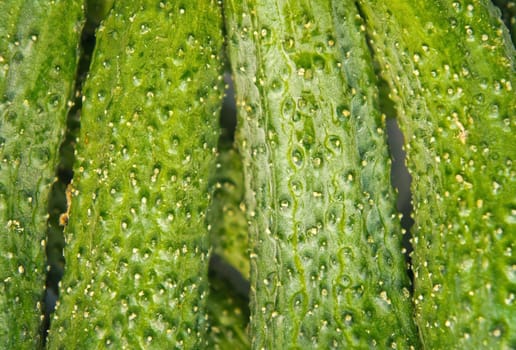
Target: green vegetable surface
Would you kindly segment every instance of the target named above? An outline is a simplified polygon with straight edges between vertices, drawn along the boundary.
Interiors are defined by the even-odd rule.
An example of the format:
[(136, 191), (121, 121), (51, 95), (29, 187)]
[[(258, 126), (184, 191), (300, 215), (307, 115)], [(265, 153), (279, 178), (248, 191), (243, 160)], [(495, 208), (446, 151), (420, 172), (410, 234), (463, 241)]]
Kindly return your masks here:
[[(516, 289), (514, 247), (516, 228), (515, 50), (510, 31), (514, 28), (514, 1), (315, 0), (83, 1), (3, 0), (0, 5), (0, 344), (5, 349), (398, 349), (516, 349)], [(402, 228), (390, 177), (393, 154), (387, 147), (386, 118), (396, 118), (405, 139), (406, 165), (411, 176), (412, 218), (414, 224), (409, 233)], [(224, 91), (223, 70), (231, 68), (238, 113), (236, 130), (231, 129), (235, 121), (220, 113)], [(64, 261), (60, 249), (66, 240), (64, 272), (55, 313), (52, 300)]]
[(206, 313), (208, 252), (209, 246), (205, 216), (210, 196), (208, 189), (209, 170), (214, 163), (218, 133), (218, 112), (222, 95), (220, 54), (222, 49), (221, 15), (217, 5), (209, 1), (192, 2), (188, 5), (139, 1), (118, 1), (97, 31), (97, 42), (89, 75), (85, 83), (80, 135), (78, 142), (70, 220), (66, 230), (66, 273), (61, 285), (62, 295), (49, 336), (50, 348), (95, 348), (108, 346), (132, 349), (143, 347), (166, 348), (204, 348), (206, 341)]
[(58, 152), (65, 126), (67, 113), (73, 92), (75, 71), (78, 58), (79, 36), (83, 20), (80, 1), (1, 1), (0, 6), (0, 233), (0, 345), (7, 349), (22, 348), (33, 349), (40, 342), (41, 302), (45, 286), (45, 239), (47, 215), (47, 201), (58, 160)]
[[(209, 224), (212, 253), (210, 263), (210, 292), (207, 306), (210, 323), (208, 348), (219, 349), (249, 349), (250, 345), (247, 330), (249, 318), (248, 295), (249, 285), (248, 281), (250, 271), (248, 254), (247, 221), (243, 210), (244, 188), (241, 157), (232, 143), (229, 131), (221, 120), (221, 134), (218, 145), (218, 153), (215, 169), (210, 179), (210, 184), (213, 189), (213, 198), (208, 209), (207, 218)], [(221, 118), (227, 118), (227, 108), (222, 107)], [(225, 96), (226, 102), (230, 97)]]
[(514, 246), (516, 227), (516, 177), (513, 160), (516, 155), (515, 121), (516, 103), (513, 87), (515, 83), (515, 49), (489, 1), (473, 1), (466, 3), (439, 1), (432, 4), (396, 1), (387, 6), (380, 1), (361, 1), (375, 54), (381, 67), (382, 76), (390, 85), (391, 97), (398, 112), (399, 120), (407, 141), (407, 164), (413, 178), (414, 211), (413, 267), (415, 275), (415, 292), (416, 318), (425, 347), (429, 349), (507, 349), (516, 347), (516, 309), (514, 301), (516, 291)]
[(232, 265), (236, 267), (243, 277), (249, 279), (250, 269), (247, 248), (248, 248), (247, 223), (244, 211), (244, 182), (242, 170), (242, 162), (241, 157), (236, 149), (223, 146), (217, 159), (217, 169), (212, 179), (214, 190), (214, 197), (208, 219), (210, 223), (211, 237), (211, 244), (215, 253), (219, 254)]
[(242, 150), (246, 185), (246, 203), (250, 226), (251, 264), (251, 338), (255, 349), (378, 347), (419, 347), (408, 289), (408, 280), (401, 251), (401, 231), (394, 213), (395, 198), (389, 182), (389, 162), (382, 119), (378, 110), (378, 94), (373, 68), (354, 2), (300, 1), (226, 1), (225, 6), (230, 57), (234, 72), (239, 110), (239, 145)]

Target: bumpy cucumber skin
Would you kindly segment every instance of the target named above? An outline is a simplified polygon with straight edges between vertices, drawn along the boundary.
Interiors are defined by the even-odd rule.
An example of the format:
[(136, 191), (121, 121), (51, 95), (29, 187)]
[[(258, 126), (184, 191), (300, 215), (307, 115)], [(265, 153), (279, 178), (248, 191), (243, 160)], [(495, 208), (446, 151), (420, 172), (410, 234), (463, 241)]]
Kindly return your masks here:
[(0, 6), (0, 230), (2, 234), (0, 241), (0, 345), (7, 349), (34, 349), (40, 340), (39, 330), (42, 312), (40, 305), (45, 285), (45, 237), (47, 217), (47, 200), (58, 159), (58, 149), (64, 132), (69, 100), (72, 96), (77, 62), (79, 37), (83, 21), (81, 1), (1, 1)]
[(491, 3), (487, 1), (452, 2), (448, 1), (429, 2), (395, 1), (388, 6), (381, 1), (361, 1), (372, 43), (385, 80), (390, 84), (392, 99), (396, 106), (400, 124), (406, 138), (407, 164), (413, 178), (414, 218), (414, 264), (416, 316), (425, 349), (503, 349), (516, 348), (516, 317), (515, 296), (516, 292), (514, 246), (516, 227), (516, 175), (513, 163), (516, 152), (515, 123), (516, 103), (514, 99), (515, 73), (515, 50)]
[(378, 111), (376, 81), (371, 60), (354, 3), (350, 1), (224, 1), (229, 48), (234, 73), (239, 111), (239, 143), (244, 161), (247, 212), (250, 222), (251, 268), (251, 335), (253, 349), (374, 348), (419, 348), (412, 312), (404, 261), (400, 244), (401, 234), (394, 208), (395, 199), (389, 180), (389, 163), (382, 121)]
[(78, 141), (70, 220), (66, 230), (66, 267), (59, 305), (49, 333), (49, 348), (101, 348), (109, 346), (118, 349), (154, 348), (159, 349), (201, 349), (205, 347), (207, 330), (205, 303), (207, 294), (208, 238), (205, 215), (209, 199), (208, 172), (214, 164), (218, 134), (218, 111), (223, 93), (220, 58), (222, 47), (221, 10), (215, 1), (169, 2), (143, 1), (117, 1), (97, 32), (97, 43), (89, 76), (85, 84), (80, 137)]

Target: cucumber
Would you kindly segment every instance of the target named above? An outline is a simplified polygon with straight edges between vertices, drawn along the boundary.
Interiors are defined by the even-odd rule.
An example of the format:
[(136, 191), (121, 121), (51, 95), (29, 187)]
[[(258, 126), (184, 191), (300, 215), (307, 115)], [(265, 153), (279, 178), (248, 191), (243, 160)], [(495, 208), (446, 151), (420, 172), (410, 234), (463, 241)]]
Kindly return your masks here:
[(504, 23), (507, 27), (511, 36), (513, 44), (516, 43), (516, 1), (512, 0), (493, 0), (492, 2), (500, 9), (501, 13), (501, 17)]
[[(218, 153), (215, 167), (210, 178), (210, 187), (214, 189), (211, 203), (208, 210), (207, 219), (210, 229), (209, 233), (212, 252), (210, 257), (209, 276), (210, 290), (207, 307), (209, 319), (208, 349), (249, 349), (250, 345), (247, 329), (249, 321), (249, 259), (247, 222), (244, 211), (244, 183), (241, 156), (235, 148), (234, 141), (236, 118), (236, 108), (234, 98), (234, 89), (227, 66), (224, 79), (227, 84), (220, 116), (220, 135), (218, 143)], [(229, 61), (225, 58), (226, 66)]]
[(250, 270), (248, 248), (248, 231), (247, 222), (244, 211), (244, 183), (241, 157), (237, 150), (233, 148), (221, 148), (219, 144), (220, 155), (217, 158), (217, 168), (212, 180), (214, 191), (213, 199), (210, 209), (208, 220), (211, 226), (210, 239), (213, 248), (213, 252), (221, 256), (229, 263), (236, 268), (244, 278), (249, 279)]
[(98, 27), (101, 21), (106, 17), (113, 6), (115, 0), (85, 0), (85, 11), (87, 20), (90, 22), (92, 27)]
[(242, 154), (246, 187), (246, 211), (250, 224), (251, 266), (251, 313), (250, 332), (253, 349), (420, 348), (413, 315), (405, 264), (401, 246), (401, 231), (394, 206), (395, 198), (389, 179), (389, 159), (384, 132), (384, 121), (378, 110), (377, 81), (357, 10), (353, 1), (230, 1), (224, 1), (226, 28), (240, 114), (238, 144)]
[(208, 298), (207, 309), (210, 322), (209, 321), (208, 344), (207, 349), (230, 349), (239, 350), (250, 349), (250, 342), (247, 332), (247, 328), (249, 321), (249, 315), (248, 300), (238, 292), (242, 287), (234, 282), (247, 285), (249, 283), (242, 283), (241, 280), (228, 275), (235, 274), (238, 270), (227, 263), (223, 262), (221, 256), (213, 254), (210, 263), (210, 270), (214, 269), (214, 264), (219, 265), (215, 268), (220, 272), (224, 269), (224, 275), (220, 274), (215, 274), (211, 270), (210, 277), (210, 292)]
[(391, 98), (397, 110), (398, 119), (406, 140), (407, 166), (413, 177), (412, 185), (415, 223), (413, 233), (416, 318), (424, 347), (430, 349), (516, 349), (515, 260), (513, 252), (516, 228), (516, 177), (513, 161), (516, 154), (515, 120), (516, 104), (514, 97), (515, 75), (515, 50), (508, 33), (498, 17), (499, 13), (489, 1), (476, 0), (465, 2), (438, 1), (434, 2), (394, 1), (387, 5), (381, 1), (359, 1), (365, 15), (372, 46), (383, 77), (390, 87)]
[(72, 97), (78, 56), (79, 37), (84, 18), (80, 1), (5, 1), (0, 2), (0, 228), (2, 235), (0, 242), (0, 343), (4, 349), (34, 349), (40, 342), (41, 306), (45, 285), (45, 237), (48, 213), (47, 206), (50, 187), (54, 180), (58, 157), (58, 151), (65, 128), (69, 101)]
[(210, 262), (210, 293), (208, 299), (208, 313), (210, 318), (209, 349), (249, 349), (250, 345), (247, 330), (249, 318), (248, 296), (249, 292), (249, 260), (247, 223), (243, 209), (244, 187), (241, 158), (237, 150), (233, 148), (231, 142), (224, 133), (224, 127), (223, 132), (219, 141), (217, 163), (215, 172), (212, 177), (211, 182), (214, 189), (213, 199), (207, 217), (211, 227), (210, 238), (212, 249), (212, 254)]
[(65, 232), (67, 246), (65, 254), (67, 264), (61, 290), (61, 296), (49, 334), (49, 348), (148, 348), (165, 349), (174, 348), (197, 349), (205, 347), (207, 330), (206, 311), (209, 242), (205, 214), (209, 200), (208, 176), (215, 159), (218, 134), (218, 112), (223, 94), (220, 56), (222, 49), (222, 19), (220, 9), (214, 1), (174, 2), (142, 1), (117, 1), (97, 31), (97, 42), (89, 75), (85, 83), (80, 135), (78, 142), (69, 222)]
[[(59, 303), (48, 338), (48, 348), (323, 349), (357, 348), (446, 349), (516, 349), (515, 260), (512, 254), (516, 230), (515, 113), (515, 49), (498, 9), (488, 0), (418, 2), (412, 1), (224, 0), (227, 42), (235, 80), (240, 115), (236, 141), (238, 151), (216, 141), (219, 135), (218, 114), (222, 97), (222, 18), (220, 4), (212, 0), (187, 2), (86, 0), (89, 26), (84, 27), (82, 2), (5, 1), (0, 2), (0, 226), (4, 236), (0, 244), (0, 343), (6, 348), (35, 349), (43, 344), (41, 307), (46, 269), (44, 252), (56, 253), (47, 236), (66, 223), (66, 271)], [(91, 71), (86, 81), (73, 180), (66, 203), (51, 192), (55, 174), (75, 83), (80, 32), (87, 33), (100, 23)], [(407, 165), (413, 179), (414, 218), (412, 265), (414, 287), (410, 284), (402, 246), (402, 234), (389, 177), (390, 162), (384, 132), (386, 114), (395, 113), (406, 139)], [(513, 1), (497, 1), (510, 30), (514, 27)], [(245, 308), (250, 276), (250, 318)]]

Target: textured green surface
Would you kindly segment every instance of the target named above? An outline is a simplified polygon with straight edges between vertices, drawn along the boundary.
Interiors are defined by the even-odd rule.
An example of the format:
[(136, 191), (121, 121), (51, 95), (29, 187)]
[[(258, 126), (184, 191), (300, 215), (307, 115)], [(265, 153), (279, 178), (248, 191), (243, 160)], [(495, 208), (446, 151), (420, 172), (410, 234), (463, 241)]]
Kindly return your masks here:
[(45, 272), (45, 235), (47, 216), (47, 199), (58, 158), (57, 153), (64, 131), (69, 98), (71, 98), (78, 55), (77, 50), (82, 22), (81, 1), (0, 1), (0, 233), (0, 345), (6, 349), (23, 348), (34, 349), (39, 340), (39, 330), (41, 319), (40, 302), (43, 296)]
[(196, 1), (187, 3), (144, 1), (118, 1), (97, 32), (97, 42), (89, 77), (85, 84), (80, 137), (78, 141), (72, 205), (69, 224), (66, 230), (66, 269), (60, 303), (49, 334), (50, 348), (117, 348), (195, 349), (205, 347), (207, 329), (205, 303), (207, 292), (208, 237), (205, 217), (208, 201), (208, 173), (214, 162), (217, 138), (218, 112), (222, 95), (220, 52), (222, 48), (221, 16), (219, 6), (213, 1)]
[(251, 267), (251, 336), (254, 349), (369, 348), (419, 348), (412, 313), (404, 262), (400, 245), (401, 232), (394, 214), (394, 199), (389, 180), (389, 164), (382, 121), (378, 112), (376, 81), (357, 11), (352, 1), (225, 1), (229, 49), (235, 80), (239, 112), (239, 144), (244, 160), (247, 214), (250, 221)]
[(87, 18), (92, 24), (97, 25), (105, 18), (112, 7), (115, 1), (116, 0), (85, 0), (85, 10)]
[(516, 155), (515, 118), (515, 51), (490, 2), (486, 1), (452, 2), (448, 1), (427, 2), (395, 1), (388, 7), (381, 1), (361, 1), (376, 55), (384, 78), (390, 83), (391, 97), (398, 111), (399, 121), (407, 142), (407, 163), (413, 177), (414, 219), (414, 256), (416, 316), (425, 349), (516, 349), (516, 315), (515, 298), (516, 290), (514, 246), (516, 227), (516, 177), (513, 161)]
[(250, 269), (249, 263), (248, 240), (248, 227), (245, 215), (244, 196), (244, 183), (241, 157), (236, 149), (232, 148), (219, 148), (220, 153), (217, 159), (217, 168), (214, 175), (211, 180), (214, 191), (213, 199), (208, 219), (211, 226), (210, 240), (213, 248), (213, 252), (222, 256), (225, 260), (238, 269), (241, 274), (247, 279), (249, 279)]
[(500, 9), (501, 13), (501, 17), (503, 21), (509, 30), (513, 44), (516, 42), (516, 1), (512, 0), (493, 0), (492, 2)]
[[(220, 3), (213, 0), (172, 2), (143, 0), (115, 2), (88, 0), (90, 33), (106, 13), (111, 13), (98, 31), (98, 44), (85, 90), (73, 186), (73, 204), (67, 234), (67, 271), (49, 339), (50, 348), (260, 349), (400, 348), (407, 349), (516, 349), (516, 289), (514, 247), (516, 229), (515, 114), (515, 49), (498, 11), (488, 0), (446, 1), (229, 0), (224, 2), (229, 48), (237, 90), (240, 114), (237, 143), (244, 160), (227, 144), (217, 156), (218, 115), (222, 94), (221, 61), (222, 39)], [(64, 201), (49, 196), (75, 79), (82, 14), (79, 1), (1, 1), (0, 7), (0, 233), (0, 344), (5, 348), (35, 349), (40, 341), (41, 310), (45, 273), (45, 244), (52, 262), (54, 250), (45, 240), (48, 212), (64, 210)], [(400, 242), (401, 234), (389, 180), (389, 164), (381, 112), (390, 113), (393, 106), (406, 139), (407, 164), (413, 178), (415, 293), (411, 299)], [(514, 1), (498, 0), (505, 22), (514, 29)], [(206, 276), (210, 250), (224, 258), (219, 270)], [(247, 283), (225, 262), (230, 262), (246, 278), (251, 277), (251, 324), (246, 303)]]
[[(216, 169), (211, 179), (214, 190), (213, 198), (208, 215), (208, 221), (210, 225), (210, 238), (212, 249), (212, 254), (217, 254), (226, 262), (232, 265), (248, 281), (250, 273), (248, 243), (248, 227), (243, 206), (244, 194), (244, 187), (242, 163), (240, 155), (232, 146), (230, 141), (222, 135), (219, 144), (219, 153), (217, 160)], [(210, 278), (210, 294), (208, 298), (208, 310), (210, 318), (209, 348), (218, 349), (249, 349), (250, 345), (247, 329), (249, 319), (248, 308), (248, 300), (234, 290), (236, 286), (221, 278), (224, 271), (219, 271)], [(243, 286), (238, 286), (241, 294), (244, 290)], [(243, 284), (238, 279), (236, 284)]]
[(208, 336), (208, 345), (205, 349), (236, 350), (241, 350), (250, 349), (250, 341), (247, 330), (247, 327), (249, 319), (248, 308), (244, 301), (233, 293), (232, 286), (222, 280), (210, 278), (210, 291), (207, 308), (210, 319), (209, 325), (210, 325)]

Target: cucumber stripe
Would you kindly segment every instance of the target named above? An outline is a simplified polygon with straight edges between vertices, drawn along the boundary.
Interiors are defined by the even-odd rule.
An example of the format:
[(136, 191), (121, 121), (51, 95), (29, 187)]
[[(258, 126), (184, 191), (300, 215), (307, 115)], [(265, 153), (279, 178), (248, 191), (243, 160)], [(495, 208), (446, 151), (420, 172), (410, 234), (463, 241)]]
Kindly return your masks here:
[(516, 151), (515, 125), (516, 103), (514, 99), (515, 74), (514, 47), (506, 30), (498, 17), (499, 13), (490, 2), (477, 0), (466, 2), (438, 1), (434, 2), (394, 1), (387, 6), (381, 1), (360, 1), (384, 79), (390, 83), (391, 97), (395, 104), (401, 128), (405, 135), (408, 168), (413, 178), (412, 186), (414, 202), (414, 264), (416, 317), (425, 347), (429, 349), (501, 349), (516, 348), (516, 309), (514, 298), (516, 291), (514, 247), (516, 227), (516, 175), (513, 163)]
[(250, 222), (251, 266), (251, 335), (254, 349), (363, 348), (418, 347), (400, 241), (401, 234), (394, 207), (395, 198), (389, 180), (389, 162), (382, 121), (378, 108), (376, 80), (354, 1), (224, 1), (230, 56), (234, 73), (239, 111), (239, 143), (244, 161), (247, 212)]
[(69, 100), (72, 96), (77, 62), (79, 37), (83, 21), (81, 1), (1, 1), (0, 6), (0, 230), (2, 234), (0, 241), (0, 344), (7, 349), (34, 349), (40, 340), (41, 302), (45, 286), (45, 240), (48, 197), (58, 160), (58, 151), (65, 128)]

